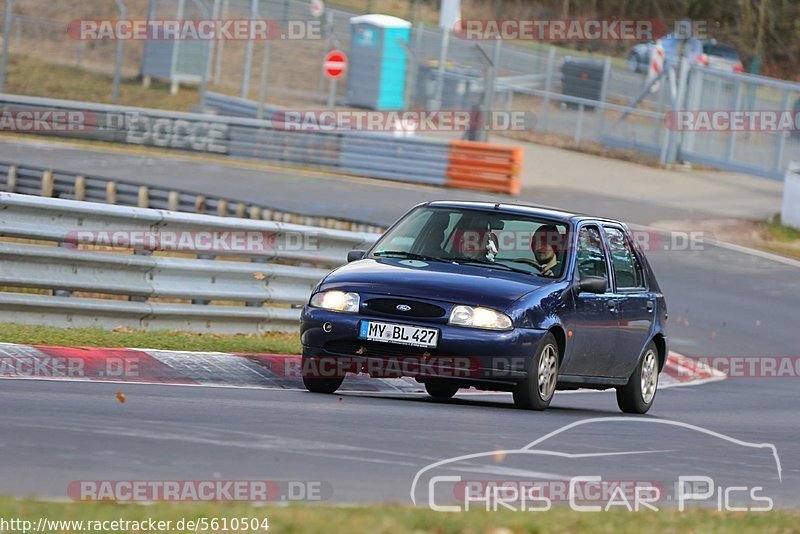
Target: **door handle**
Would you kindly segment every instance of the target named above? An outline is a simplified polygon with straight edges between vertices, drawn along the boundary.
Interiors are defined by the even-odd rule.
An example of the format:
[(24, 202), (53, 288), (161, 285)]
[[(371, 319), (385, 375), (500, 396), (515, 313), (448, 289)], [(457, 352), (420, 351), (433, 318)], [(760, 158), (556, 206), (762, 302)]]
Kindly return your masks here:
[(608, 307), (609, 310), (613, 312), (617, 311), (616, 310), (617, 303), (613, 300), (609, 300), (607, 303)]
[(652, 301), (647, 301), (646, 308), (647, 306), (647, 311), (651, 313), (654, 311), (654, 302)]

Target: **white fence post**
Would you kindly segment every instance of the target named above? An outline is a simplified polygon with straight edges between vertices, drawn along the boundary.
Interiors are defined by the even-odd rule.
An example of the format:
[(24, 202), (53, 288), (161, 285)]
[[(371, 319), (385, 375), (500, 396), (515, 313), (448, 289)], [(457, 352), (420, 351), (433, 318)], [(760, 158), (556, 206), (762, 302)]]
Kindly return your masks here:
[(791, 227), (800, 230), (800, 162), (791, 161), (785, 174), (783, 200), (781, 215), (781, 221), (783, 225)]

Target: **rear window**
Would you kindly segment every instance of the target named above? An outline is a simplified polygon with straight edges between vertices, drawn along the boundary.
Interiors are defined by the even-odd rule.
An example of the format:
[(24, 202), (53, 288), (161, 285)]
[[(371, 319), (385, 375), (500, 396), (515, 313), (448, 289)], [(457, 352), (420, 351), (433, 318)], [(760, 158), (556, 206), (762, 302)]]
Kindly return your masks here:
[(739, 57), (737, 51), (731, 47), (723, 45), (715, 44), (704, 44), (703, 49), (705, 54), (709, 55), (738, 61)]

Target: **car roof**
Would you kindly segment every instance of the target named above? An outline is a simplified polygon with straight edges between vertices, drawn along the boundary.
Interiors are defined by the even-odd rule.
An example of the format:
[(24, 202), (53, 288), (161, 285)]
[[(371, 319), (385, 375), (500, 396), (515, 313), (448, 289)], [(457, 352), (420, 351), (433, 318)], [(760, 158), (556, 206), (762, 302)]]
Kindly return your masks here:
[(437, 200), (423, 204), (431, 207), (454, 208), (459, 208), (512, 214), (519, 214), (548, 219), (562, 222), (575, 224), (586, 220), (618, 224), (624, 224), (616, 220), (539, 206), (519, 203), (449, 200)]

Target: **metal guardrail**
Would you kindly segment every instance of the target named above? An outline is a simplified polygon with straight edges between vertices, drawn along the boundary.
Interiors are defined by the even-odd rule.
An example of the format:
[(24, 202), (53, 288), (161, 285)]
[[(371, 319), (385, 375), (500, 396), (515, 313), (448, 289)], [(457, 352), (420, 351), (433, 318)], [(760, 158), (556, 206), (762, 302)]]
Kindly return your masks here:
[(127, 182), (110, 178), (61, 170), (0, 161), (0, 191), (40, 196), (147, 208), (166, 209), (172, 211), (212, 214), (223, 217), (251, 218), (370, 233), (380, 233), (385, 230), (381, 227), (355, 221), (293, 213), (267, 206), (236, 201), (184, 191), (171, 190)]
[[(441, 185), (441, 179), (431, 180), (430, 176), (444, 176), (444, 185), (456, 187), (497, 191), (518, 195), (522, 186), (518, 178), (522, 161), (522, 149), (476, 142), (455, 140), (449, 142), (444, 149), (439, 143), (431, 145), (426, 139), (408, 138), (406, 143), (386, 144), (383, 136), (376, 137), (373, 132), (351, 131), (344, 137), (341, 147), (341, 160), (350, 169), (357, 169), (356, 173), (368, 173), (373, 177)], [(220, 115), (255, 117), (258, 112), (258, 103), (249, 100), (207, 91), (203, 107), (214, 109)], [(404, 166), (398, 167), (397, 160), (412, 161), (415, 169), (425, 169), (419, 175), (409, 176)], [(272, 107), (264, 110), (264, 116), (279, 120), (283, 108)], [(343, 131), (347, 126), (336, 124), (331, 126)]]
[[(206, 153), (266, 161), (295, 166), (320, 168), (354, 175), (444, 186), (451, 185), (446, 171), (451, 168), (451, 143), (442, 140), (398, 137), (385, 133), (345, 131), (295, 131), (277, 126), (269, 120), (166, 111), (144, 108), (115, 106), (84, 102), (0, 94), (0, 110), (11, 111), (30, 110), (44, 112), (61, 111), (74, 112), (81, 125), (71, 130), (48, 129), (29, 132), (75, 138)], [(519, 190), (520, 160), (512, 162), (515, 173), (489, 185), (482, 182), (460, 186), (509, 193)], [(481, 157), (458, 164), (467, 171), (481, 172)]]
[[(0, 288), (0, 315), (3, 321), (63, 326), (91, 326), (226, 332), (262, 332), (268, 330), (294, 330), (298, 327), (299, 306), (305, 303), (312, 288), (330, 268), (344, 262), (348, 250), (369, 247), (378, 235), (282, 223), (192, 214), (0, 193), (0, 237), (24, 239), (0, 241)], [(167, 236), (228, 235), (234, 233), (269, 236), (269, 246), (204, 249), (187, 245), (171, 256), (136, 244), (143, 235), (165, 243)], [(110, 234), (121, 236), (108, 251), (86, 250), (108, 245)]]

